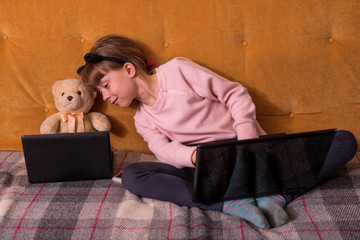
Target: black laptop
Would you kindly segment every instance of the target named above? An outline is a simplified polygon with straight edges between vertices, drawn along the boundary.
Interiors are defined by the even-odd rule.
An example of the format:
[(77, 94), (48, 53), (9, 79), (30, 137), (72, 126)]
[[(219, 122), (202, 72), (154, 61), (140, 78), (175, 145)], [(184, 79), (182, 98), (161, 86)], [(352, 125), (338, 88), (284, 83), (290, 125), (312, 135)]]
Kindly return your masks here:
[(110, 144), (109, 132), (87, 132), (83, 133), (67, 133), (55, 134), (33, 135), (25, 135), (21, 137), (29, 183), (57, 182), (68, 181), (86, 180), (105, 179), (112, 178), (113, 173), (112, 166), (112, 154)]
[[(238, 141), (233, 139), (199, 144), (197, 146), (197, 158), (195, 168), (186, 168), (185, 170), (188, 187), (194, 201), (205, 203), (210, 203), (232, 199), (238, 199), (248, 197), (259, 197), (271, 194), (282, 193), (288, 193), (305, 191), (314, 185), (317, 179), (317, 176), (322, 166), (335, 135), (336, 129), (329, 129), (317, 131), (288, 134), (280, 134), (264, 136), (259, 138)], [(242, 190), (241, 195), (233, 195), (226, 193), (231, 179), (235, 163), (239, 158), (245, 160), (247, 188)], [(258, 156), (263, 156), (263, 160), (268, 166), (273, 183), (273, 187), (268, 189), (267, 192), (257, 190), (256, 176), (258, 171), (256, 164)]]

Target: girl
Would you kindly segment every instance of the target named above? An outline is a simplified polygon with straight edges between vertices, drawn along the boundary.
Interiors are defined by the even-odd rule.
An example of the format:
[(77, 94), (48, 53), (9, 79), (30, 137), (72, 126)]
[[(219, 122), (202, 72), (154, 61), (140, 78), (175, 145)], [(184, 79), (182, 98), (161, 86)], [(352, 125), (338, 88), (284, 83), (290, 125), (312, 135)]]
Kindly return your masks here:
[[(236, 138), (240, 140), (245, 139), (256, 138), (265, 133), (256, 120), (255, 107), (247, 90), (241, 84), (230, 81), (199, 65), (185, 58), (175, 58), (155, 69), (135, 42), (127, 38), (115, 35), (110, 35), (99, 39), (89, 53), (85, 55), (86, 64), (79, 68), (78, 72), (86, 85), (100, 91), (104, 100), (120, 107), (127, 107), (136, 99), (139, 103), (134, 119), (137, 130), (148, 144), (150, 149), (160, 162), (144, 162), (132, 163), (123, 170), (122, 181), (124, 187), (133, 193), (141, 196), (175, 203), (182, 206), (197, 207), (206, 210), (222, 211), (228, 214), (238, 216), (262, 229), (284, 225), (289, 218), (283, 208), (288, 203), (294, 199), (295, 195), (282, 195), (268, 196), (256, 199), (250, 198), (233, 201), (228, 201), (207, 205), (192, 201), (186, 183), (183, 167), (194, 167), (196, 159), (196, 148), (186, 145), (217, 140)], [(324, 181), (354, 156), (357, 149), (357, 143), (351, 132), (337, 131), (324, 166), (320, 173), (318, 183)]]

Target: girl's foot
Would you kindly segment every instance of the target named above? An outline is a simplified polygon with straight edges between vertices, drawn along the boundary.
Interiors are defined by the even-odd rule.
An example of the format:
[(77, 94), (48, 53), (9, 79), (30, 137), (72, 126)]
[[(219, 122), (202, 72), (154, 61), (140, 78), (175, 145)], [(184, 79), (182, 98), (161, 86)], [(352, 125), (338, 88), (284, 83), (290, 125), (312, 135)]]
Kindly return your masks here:
[(259, 228), (262, 229), (268, 229), (270, 226), (266, 218), (262, 212), (255, 204), (255, 200), (252, 198), (244, 198), (246, 199), (237, 200), (225, 201), (223, 207), (222, 211), (230, 215), (237, 216), (253, 224)]
[(272, 227), (277, 227), (285, 224), (288, 220), (288, 216), (284, 209), (283, 208), (286, 204), (286, 200), (280, 195), (274, 195), (272, 196), (268, 196), (256, 199), (257, 205), (263, 212), (265, 215), (268, 221)]

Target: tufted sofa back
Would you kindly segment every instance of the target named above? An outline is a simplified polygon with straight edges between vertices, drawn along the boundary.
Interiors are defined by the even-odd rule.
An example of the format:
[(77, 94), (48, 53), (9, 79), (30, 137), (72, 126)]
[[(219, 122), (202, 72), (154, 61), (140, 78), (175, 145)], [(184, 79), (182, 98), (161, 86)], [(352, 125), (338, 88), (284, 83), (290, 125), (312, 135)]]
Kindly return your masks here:
[[(21, 150), (20, 136), (26, 134), (38, 134), (40, 125), (45, 118), (57, 112), (51, 92), (51, 86), (56, 80), (77, 77), (76, 70), (83, 62), (83, 56), (100, 36), (115, 33), (129, 37), (143, 44), (150, 59), (158, 65), (178, 56), (187, 57), (234, 81), (238, 81), (247, 87), (257, 107), (258, 120), (267, 133), (284, 132), (288, 133), (333, 128), (350, 130), (360, 139), (360, 0), (321, 1), (305, 0), (284, 1), (280, 0), (188, 0), (184, 1), (172, 0), (161, 1), (149, 0), (124, 1), (120, 0), (91, 1), (87, 0), (40, 0), (34, 1), (14, 0), (10, 1), (0, 0), (0, 74), (1, 80), (0, 107), (0, 150)], [(147, 146), (136, 132), (133, 123), (136, 106), (126, 109), (119, 109), (98, 98), (92, 110), (107, 114), (112, 123), (111, 139), (114, 150), (135, 151), (148, 151)]]

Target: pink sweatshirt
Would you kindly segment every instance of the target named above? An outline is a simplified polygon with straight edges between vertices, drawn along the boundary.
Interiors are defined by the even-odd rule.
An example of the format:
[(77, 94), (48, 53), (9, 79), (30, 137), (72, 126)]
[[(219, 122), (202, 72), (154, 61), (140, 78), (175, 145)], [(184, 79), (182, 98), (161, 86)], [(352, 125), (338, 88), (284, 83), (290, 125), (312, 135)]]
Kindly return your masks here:
[(170, 164), (178, 168), (187, 167), (193, 167), (191, 156), (196, 147), (191, 147), (183, 145), (233, 138), (244, 139), (255, 138), (265, 134), (256, 120), (255, 106), (246, 88), (237, 82), (232, 82), (201, 66), (185, 58), (176, 58), (156, 68), (160, 91), (154, 106), (150, 107), (144, 104), (140, 103), (134, 118), (136, 127), (138, 132), (148, 144), (150, 149), (160, 161)]

